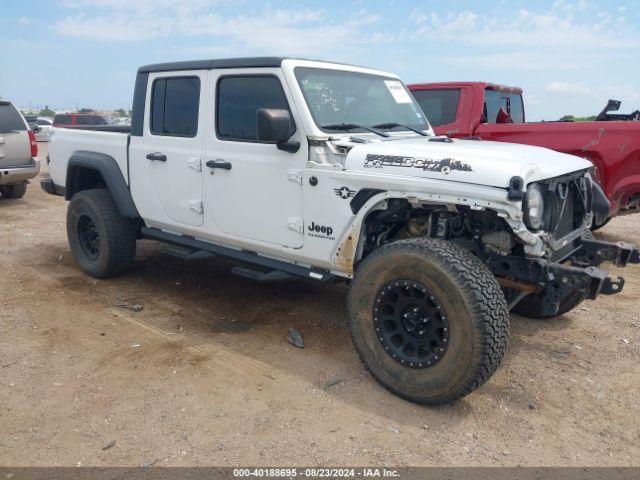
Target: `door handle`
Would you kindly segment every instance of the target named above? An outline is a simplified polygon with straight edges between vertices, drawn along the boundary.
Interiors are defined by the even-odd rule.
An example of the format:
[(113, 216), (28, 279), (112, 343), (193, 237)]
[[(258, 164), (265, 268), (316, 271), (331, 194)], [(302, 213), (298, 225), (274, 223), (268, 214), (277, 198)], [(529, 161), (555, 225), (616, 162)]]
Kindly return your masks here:
[(216, 168), (227, 170), (231, 170), (233, 165), (229, 162), (221, 160), (209, 160), (206, 162), (206, 166), (213, 169)]
[(166, 162), (167, 158), (165, 154), (157, 152), (153, 152), (155, 153), (147, 153), (146, 158), (153, 161), (157, 161)]

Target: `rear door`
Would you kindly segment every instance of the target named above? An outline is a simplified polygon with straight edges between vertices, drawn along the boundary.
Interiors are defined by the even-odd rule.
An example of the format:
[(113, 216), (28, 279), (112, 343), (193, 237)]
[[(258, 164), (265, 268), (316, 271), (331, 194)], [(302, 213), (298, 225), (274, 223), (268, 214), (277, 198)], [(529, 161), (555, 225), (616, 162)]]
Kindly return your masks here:
[(26, 166), (32, 164), (30, 140), (28, 134), (28, 127), (24, 119), (17, 109), (11, 103), (0, 101), (0, 167)]
[(155, 72), (149, 75), (145, 108), (143, 136), (131, 136), (129, 164), (133, 198), (140, 213), (148, 224), (159, 227), (195, 227), (203, 225), (202, 180), (202, 160), (206, 127), (206, 116), (207, 106), (206, 97), (208, 72), (204, 71)]

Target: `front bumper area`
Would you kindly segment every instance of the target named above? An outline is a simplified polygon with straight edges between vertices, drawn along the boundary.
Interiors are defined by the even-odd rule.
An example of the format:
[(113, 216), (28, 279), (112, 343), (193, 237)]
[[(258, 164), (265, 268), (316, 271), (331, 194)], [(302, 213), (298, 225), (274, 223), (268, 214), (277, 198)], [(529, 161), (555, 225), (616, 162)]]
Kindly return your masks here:
[(36, 158), (32, 158), (32, 163), (28, 165), (10, 166), (4, 167), (0, 166), (0, 185), (13, 184), (29, 180), (37, 176), (40, 170), (40, 160)]
[(640, 251), (631, 244), (624, 242), (619, 242), (615, 243), (599, 241), (594, 239), (582, 239), (581, 249), (574, 256), (574, 262), (578, 264), (597, 266), (608, 261), (619, 267), (624, 267), (628, 264), (640, 264)]
[(495, 256), (486, 260), (487, 265), (503, 286), (520, 290), (528, 294), (533, 293), (541, 295), (541, 300), (544, 304), (545, 312), (554, 315), (557, 311), (562, 300), (577, 293), (584, 299), (595, 299), (600, 295), (610, 295), (620, 293), (624, 287), (624, 278), (611, 276), (598, 266), (607, 261), (611, 262), (618, 267), (624, 267), (630, 264), (640, 264), (640, 253), (633, 245), (622, 242), (616, 243), (587, 239), (581, 239), (576, 242), (575, 250), (560, 262), (544, 259), (532, 259), (513, 255)]

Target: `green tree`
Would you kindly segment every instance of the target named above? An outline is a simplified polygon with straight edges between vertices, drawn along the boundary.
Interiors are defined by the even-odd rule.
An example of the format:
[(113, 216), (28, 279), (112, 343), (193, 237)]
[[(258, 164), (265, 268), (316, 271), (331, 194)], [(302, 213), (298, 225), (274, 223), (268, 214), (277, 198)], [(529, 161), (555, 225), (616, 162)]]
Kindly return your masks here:
[(122, 108), (121, 108), (114, 111), (115, 116), (120, 117), (127, 117), (128, 115), (126, 110)]
[(95, 111), (94, 109), (88, 108), (82, 108), (77, 112), (82, 113), (94, 113)]
[(578, 117), (571, 115), (564, 115), (558, 120), (561, 121), (581, 122), (590, 121), (594, 121), (596, 117), (596, 116), (593, 115), (584, 117)]
[(39, 115), (42, 116), (47, 117), (51, 117), (55, 115), (55, 112), (48, 107), (46, 104), (44, 108), (40, 110)]

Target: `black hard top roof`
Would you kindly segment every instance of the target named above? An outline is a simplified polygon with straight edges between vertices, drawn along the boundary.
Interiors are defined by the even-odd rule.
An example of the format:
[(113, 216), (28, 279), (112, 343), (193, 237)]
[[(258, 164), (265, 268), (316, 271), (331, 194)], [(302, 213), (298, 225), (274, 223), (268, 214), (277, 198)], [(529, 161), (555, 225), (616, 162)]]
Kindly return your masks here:
[(138, 69), (138, 73), (161, 72), (187, 70), (203, 70), (220, 69), (243, 68), (276, 68), (281, 66), (282, 61), (287, 59), (319, 62), (350, 66), (356, 66), (351, 64), (339, 62), (329, 62), (322, 60), (293, 57), (246, 57), (242, 58), (237, 58), (215, 59), (161, 63), (142, 66)]
[(137, 73), (187, 70), (225, 69), (232, 68), (267, 68), (280, 67), (282, 61), (286, 57), (248, 57), (244, 58), (237, 58), (217, 59), (173, 62), (147, 65), (139, 68)]

